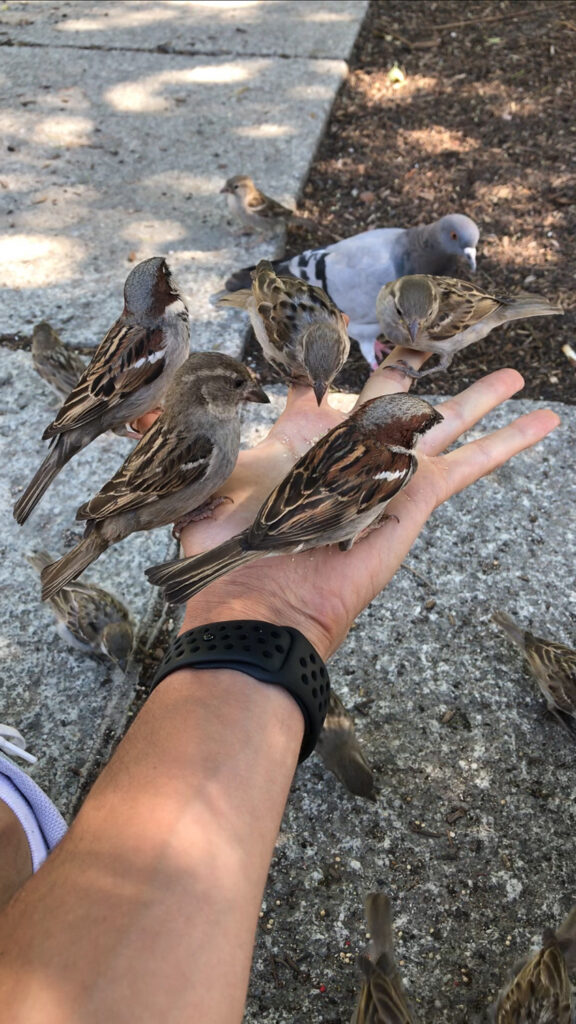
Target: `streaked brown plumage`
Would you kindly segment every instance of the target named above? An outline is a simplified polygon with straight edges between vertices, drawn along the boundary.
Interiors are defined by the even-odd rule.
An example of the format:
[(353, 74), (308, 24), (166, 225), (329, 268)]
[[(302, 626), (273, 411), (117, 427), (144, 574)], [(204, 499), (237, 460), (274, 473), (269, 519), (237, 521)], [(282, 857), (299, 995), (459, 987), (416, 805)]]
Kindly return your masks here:
[(375, 892), (368, 896), (365, 902), (366, 919), (371, 939), (365, 954), (361, 955), (359, 961), (364, 977), (362, 987), (356, 1008), (351, 1018), (350, 1024), (413, 1024), (414, 1020), (395, 961), (392, 928), (392, 918), (390, 902), (385, 893)]
[(257, 230), (264, 232), (272, 230), (280, 224), (284, 224), (288, 222), (292, 225), (310, 225), (310, 221), (299, 216), (293, 211), (259, 190), (248, 175), (235, 175), (228, 179), (220, 192), (226, 195), (229, 209), (249, 231)]
[(513, 980), (501, 991), (493, 1011), (494, 1024), (573, 1024), (576, 1007), (569, 975), (576, 968), (576, 906), (555, 933), (549, 928), (543, 935), (542, 948), (516, 968)]
[(262, 260), (252, 273), (252, 289), (219, 293), (215, 300), (216, 305), (244, 309), (249, 313), (252, 326), (265, 357), (290, 383), (313, 387), (319, 405), (335, 377), (347, 360), (350, 344), (344, 317), (323, 290), (293, 277), (278, 277), (269, 262)]
[(516, 623), (506, 612), (497, 611), (492, 616), (493, 620), (523, 652), (531, 672), (535, 678), (547, 704), (548, 709), (568, 731), (572, 738), (576, 740), (576, 651), (565, 644), (536, 636)]
[(430, 368), (418, 371), (402, 363), (397, 366), (411, 377), (418, 378), (447, 369), (457, 351), (484, 338), (495, 328), (513, 320), (543, 315), (557, 315), (563, 312), (562, 308), (537, 295), (522, 294), (512, 298), (498, 298), (481, 291), (469, 282), (453, 278), (428, 275), (407, 275), (386, 285), (379, 292), (376, 303), (376, 312), (384, 337), (395, 345), (440, 354), (440, 363)]
[(42, 597), (46, 601), (77, 576), (111, 545), (138, 531), (147, 530), (179, 521), (190, 513), (207, 514), (218, 500), (211, 501), (215, 491), (224, 483), (234, 468), (240, 445), (239, 405), (245, 401), (268, 402), (268, 398), (245, 366), (223, 353), (193, 353), (177, 371), (166, 395), (164, 411), (143, 436), (118, 471), (97, 494), (78, 510), (76, 519), (86, 520), (85, 536), (73, 550), (42, 572)]
[(414, 447), (418, 439), (443, 417), (427, 403), (409, 394), (397, 394), (369, 400), (359, 407), (344, 421), (329, 431), (301, 457), (264, 502), (250, 527), (211, 550), (190, 558), (151, 567), (146, 573), (151, 582), (164, 588), (168, 600), (176, 604), (185, 600), (228, 572), (255, 559), (277, 554), (295, 553), (325, 545), (338, 544), (341, 550), (347, 550), (361, 537), (384, 521), (388, 502), (410, 479), (417, 467)]
[(102, 433), (133, 421), (160, 406), (174, 373), (189, 354), (189, 326), (188, 313), (164, 257), (155, 257), (138, 264), (129, 274), (124, 287), (124, 311), (100, 344), (93, 358), (59, 410), (54, 420), (44, 431), (43, 438), (51, 441), (49, 453), (30, 483), (14, 506), (14, 516), (19, 524), (24, 523), (55, 477), (69, 460)]
[(61, 398), (65, 398), (75, 386), (86, 369), (87, 364), (79, 355), (64, 345), (56, 331), (47, 322), (43, 321), (35, 325), (33, 332), (31, 349), (33, 365), (39, 376), (47, 382)]

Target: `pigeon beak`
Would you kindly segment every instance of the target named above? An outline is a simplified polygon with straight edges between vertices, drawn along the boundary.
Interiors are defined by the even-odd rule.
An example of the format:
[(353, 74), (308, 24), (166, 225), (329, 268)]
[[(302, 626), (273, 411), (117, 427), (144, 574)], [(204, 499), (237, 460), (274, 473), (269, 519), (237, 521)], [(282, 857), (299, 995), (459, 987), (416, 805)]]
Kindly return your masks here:
[(319, 407), (328, 389), (327, 383), (323, 381), (319, 381), (314, 383), (313, 388), (317, 403)]
[(418, 334), (420, 327), (420, 322), (417, 318), (407, 323), (407, 327), (409, 335), (413, 345), (415, 345)]
[(252, 381), (250, 385), (244, 393), (244, 399), (247, 401), (251, 401), (263, 404), (271, 401), (260, 385), (256, 381)]
[(463, 250), (463, 254), (471, 269), (474, 273), (476, 270), (476, 247), (465, 247)]

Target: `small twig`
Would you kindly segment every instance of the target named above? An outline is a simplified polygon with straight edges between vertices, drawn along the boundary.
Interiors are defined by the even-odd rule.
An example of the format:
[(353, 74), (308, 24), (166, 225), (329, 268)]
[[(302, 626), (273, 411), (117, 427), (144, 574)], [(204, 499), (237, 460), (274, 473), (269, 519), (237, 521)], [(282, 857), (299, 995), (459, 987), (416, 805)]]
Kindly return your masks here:
[(408, 571), (418, 579), (422, 584), (426, 586), (432, 590), (436, 589), (435, 585), (431, 582), (419, 572), (404, 561), (401, 566)]
[(498, 21), (516, 19), (520, 18), (524, 12), (494, 15), (477, 20), (473, 19), (464, 19), (439, 25), (431, 25), (429, 29), (434, 33), (458, 27), (469, 26), (481, 27), (487, 23)]

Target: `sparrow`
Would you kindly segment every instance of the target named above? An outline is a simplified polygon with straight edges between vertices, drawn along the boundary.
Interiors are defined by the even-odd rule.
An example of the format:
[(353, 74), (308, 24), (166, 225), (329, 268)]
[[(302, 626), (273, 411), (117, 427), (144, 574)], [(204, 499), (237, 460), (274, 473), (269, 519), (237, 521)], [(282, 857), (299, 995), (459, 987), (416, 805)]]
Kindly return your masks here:
[[(457, 272), (459, 261), (464, 260), (473, 272), (476, 267), (476, 251), (480, 232), (473, 220), (463, 214), (450, 214), (430, 224), (407, 228), (385, 228), (366, 231), (318, 249), (308, 250), (290, 259), (273, 262), (274, 270), (281, 275), (290, 274), (322, 288), (339, 309), (349, 317), (348, 334), (358, 342), (364, 356), (370, 364), (374, 364), (374, 345), (380, 330), (376, 309), (377, 296), (384, 285), (406, 274), (445, 274)], [(228, 292), (250, 287), (250, 267), (236, 272), (224, 283)]]
[(508, 986), (502, 990), (493, 1009), (494, 1024), (573, 1024), (576, 1007), (573, 1000), (573, 991), (569, 976), (576, 966), (576, 906), (571, 911), (558, 930), (546, 929), (543, 935), (542, 947), (536, 954), (528, 958), (518, 967), (515, 976)]
[(218, 546), (199, 555), (151, 567), (145, 571), (151, 582), (164, 588), (166, 599), (173, 604), (183, 602), (215, 580), (242, 565), (269, 555), (294, 553), (336, 543), (343, 552), (349, 550), (355, 542), (384, 521), (388, 502), (410, 479), (418, 466), (414, 449), (417, 440), (444, 417), (425, 402), (409, 394), (400, 393), (368, 400), (342, 422), (330, 430), (300, 458), (263, 503), (250, 527)]
[(567, 730), (576, 741), (576, 651), (565, 644), (538, 637), (521, 627), (506, 612), (496, 611), (492, 616), (493, 620), (522, 651), (528, 663), (528, 667), (535, 678), (546, 701), (548, 710)]
[(383, 893), (375, 892), (368, 895), (365, 904), (366, 917), (371, 939), (366, 952), (359, 957), (359, 963), (364, 977), (358, 1002), (349, 1024), (413, 1024), (414, 1020), (394, 958), (391, 909), (389, 898)]
[(227, 180), (220, 193), (226, 195), (228, 206), (233, 215), (237, 217), (249, 232), (256, 230), (263, 232), (268, 231), (281, 223), (295, 225), (311, 224), (309, 220), (300, 217), (292, 210), (260, 191), (248, 175), (235, 175)]
[(43, 321), (35, 325), (33, 332), (31, 349), (33, 365), (38, 375), (50, 385), (60, 398), (65, 398), (78, 382), (86, 368), (86, 363), (80, 356), (64, 345), (56, 331), (47, 322)]
[(249, 313), (252, 326), (265, 357), (277, 371), (292, 384), (312, 387), (319, 406), (335, 377), (347, 360), (350, 344), (344, 317), (322, 289), (307, 284), (294, 278), (277, 276), (269, 262), (262, 259), (252, 273), (252, 289), (219, 293), (215, 300), (216, 305), (244, 309)]
[(14, 516), (19, 524), (24, 523), (55, 477), (69, 460), (101, 434), (138, 418), (162, 405), (166, 390), (175, 372), (189, 354), (189, 322), (187, 310), (164, 257), (155, 257), (138, 264), (129, 274), (124, 287), (124, 308), (122, 314), (100, 344), (95, 354), (59, 410), (54, 420), (44, 431), (43, 438), (51, 440), (49, 453), (28, 486), (14, 506)]
[(327, 768), (334, 774), (350, 793), (375, 802), (377, 797), (373, 773), (366, 760), (355, 733), (353, 719), (336, 693), (331, 688), (328, 708), (323, 727), (317, 742), (316, 751)]
[(153, 529), (180, 520), (184, 522), (205, 517), (226, 498), (213, 498), (214, 493), (226, 480), (234, 468), (240, 445), (239, 406), (244, 401), (269, 402), (268, 398), (248, 369), (236, 360), (222, 353), (192, 353), (175, 374), (164, 399), (165, 409), (139, 441), (116, 474), (105, 484), (99, 493), (78, 509), (76, 519), (86, 522), (84, 537), (71, 551), (42, 571), (42, 598), (47, 601), (78, 576), (111, 545), (138, 531)]
[[(48, 601), (58, 621), (57, 631), (65, 642), (86, 653), (109, 659), (116, 664), (125, 672), (134, 641), (134, 628), (129, 611), (118, 598), (109, 592), (91, 583), (70, 583)], [(39, 572), (54, 561), (52, 556), (44, 550), (36, 550), (26, 556), (30, 564)]]
[(497, 298), (478, 289), (469, 282), (447, 277), (435, 277), (428, 275), (408, 275), (386, 285), (378, 294), (376, 305), (377, 314), (384, 336), (395, 345), (440, 354), (440, 363), (430, 368), (418, 371), (403, 363), (394, 366), (415, 379), (447, 369), (457, 351), (486, 337), (494, 328), (514, 320), (543, 315), (555, 315), (563, 313), (563, 309), (550, 303), (546, 298), (534, 295), (522, 294), (512, 298)]

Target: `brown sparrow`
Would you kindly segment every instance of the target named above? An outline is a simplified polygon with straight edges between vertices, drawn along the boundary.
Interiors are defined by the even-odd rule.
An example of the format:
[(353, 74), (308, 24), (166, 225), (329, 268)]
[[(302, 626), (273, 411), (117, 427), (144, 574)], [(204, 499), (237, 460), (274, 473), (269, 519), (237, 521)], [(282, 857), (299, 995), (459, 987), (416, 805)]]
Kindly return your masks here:
[(252, 326), (265, 357), (290, 383), (312, 387), (319, 406), (333, 379), (347, 360), (350, 344), (344, 317), (323, 290), (291, 277), (278, 277), (268, 261), (262, 260), (252, 273), (252, 289), (233, 292), (220, 292), (216, 299), (216, 305), (244, 309), (249, 313)]
[(511, 298), (496, 298), (478, 289), (469, 282), (447, 277), (435, 277), (428, 275), (409, 275), (388, 284), (378, 293), (376, 305), (377, 315), (384, 337), (395, 345), (440, 354), (440, 362), (431, 368), (418, 371), (402, 363), (394, 367), (403, 370), (409, 377), (418, 378), (447, 369), (457, 351), (484, 338), (495, 328), (513, 320), (542, 315), (557, 315), (563, 312), (561, 307), (553, 305), (545, 298), (526, 294)]
[(355, 733), (353, 718), (335, 692), (331, 688), (328, 708), (323, 727), (317, 742), (316, 751), (326, 767), (333, 773), (351, 794), (376, 802), (376, 792), (373, 773), (367, 762)]
[[(70, 583), (48, 601), (58, 621), (57, 631), (65, 642), (86, 653), (110, 659), (125, 672), (134, 641), (134, 629), (129, 611), (118, 598), (109, 592), (91, 583)], [(26, 556), (29, 562), (39, 573), (54, 561), (52, 556), (44, 550), (36, 550)]]
[(279, 223), (302, 224), (307, 224), (311, 222), (299, 216), (292, 210), (284, 206), (258, 189), (251, 178), (246, 175), (235, 175), (227, 180), (220, 192), (226, 195), (228, 206), (233, 215), (237, 217), (247, 231), (251, 232), (255, 230), (265, 232), (275, 228)]
[(66, 346), (62, 342), (56, 331), (47, 322), (43, 321), (35, 325), (33, 332), (31, 349), (33, 365), (38, 375), (50, 385), (60, 398), (65, 398), (75, 386), (86, 368), (86, 362), (78, 355)]
[(387, 503), (410, 479), (418, 466), (414, 450), (418, 439), (444, 417), (427, 403), (409, 394), (402, 393), (368, 400), (345, 420), (330, 430), (302, 456), (264, 502), (250, 527), (213, 549), (196, 556), (151, 567), (145, 571), (151, 582), (164, 588), (166, 599), (173, 603), (183, 602), (215, 580), (244, 564), (269, 555), (295, 553), (326, 545), (338, 544), (342, 552), (350, 549), (355, 542), (385, 520)]
[(155, 257), (138, 264), (129, 274), (124, 287), (124, 308), (122, 314), (100, 344), (94, 356), (43, 435), (43, 439), (51, 439), (50, 451), (29, 485), (14, 506), (14, 516), (19, 524), (24, 523), (55, 477), (69, 460), (102, 433), (132, 421), (162, 405), (165, 392), (176, 370), (189, 354), (189, 326), (188, 313), (164, 257)]
[(138, 531), (152, 529), (182, 520), (201, 518), (209, 514), (224, 498), (210, 499), (231, 473), (237, 459), (240, 442), (239, 406), (244, 401), (269, 402), (268, 398), (246, 367), (223, 353), (193, 353), (176, 372), (166, 395), (164, 411), (143, 436), (118, 471), (93, 498), (78, 509), (76, 519), (87, 520), (84, 537), (69, 553), (42, 571), (42, 598), (48, 600), (76, 578), (111, 545)]
[(576, 906), (556, 932), (548, 929), (544, 932), (541, 949), (517, 968), (517, 972), (508, 986), (502, 990), (493, 1011), (494, 1024), (573, 1024), (575, 1007), (573, 999), (573, 991), (569, 976), (576, 966)]
[(576, 651), (565, 644), (538, 637), (521, 627), (504, 611), (497, 611), (492, 616), (493, 620), (523, 652), (531, 672), (535, 678), (547, 704), (548, 709), (572, 736), (576, 740)]
[(394, 958), (394, 952), (390, 901), (384, 893), (375, 892), (366, 897), (365, 908), (368, 928), (371, 938), (366, 953), (360, 956), (359, 961), (364, 977), (358, 1002), (349, 1024), (413, 1024), (414, 1020)]
[[(397, 227), (369, 230), (320, 248), (306, 251), (287, 260), (273, 262), (274, 270), (281, 275), (289, 274), (322, 288), (339, 309), (349, 317), (348, 334), (358, 342), (364, 356), (370, 364), (374, 364), (374, 343), (380, 331), (376, 309), (377, 296), (384, 285), (406, 274), (447, 274), (457, 272), (459, 262), (463, 259), (473, 271), (476, 266), (476, 249), (479, 237), (478, 226), (468, 217), (461, 214), (450, 214), (430, 224), (405, 229)], [(225, 288), (230, 291), (250, 287), (250, 267), (236, 272), (226, 282)]]

